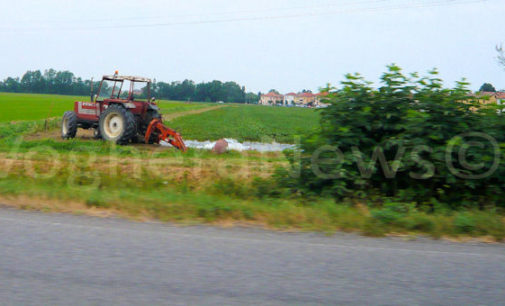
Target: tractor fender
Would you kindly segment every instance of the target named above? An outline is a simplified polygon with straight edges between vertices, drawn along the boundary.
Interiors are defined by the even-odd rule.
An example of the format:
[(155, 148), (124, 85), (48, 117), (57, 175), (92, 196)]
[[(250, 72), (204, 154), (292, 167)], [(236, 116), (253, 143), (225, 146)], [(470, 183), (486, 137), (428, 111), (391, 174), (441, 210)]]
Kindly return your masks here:
[(113, 106), (118, 106), (122, 107), (126, 109), (132, 109), (136, 108), (136, 105), (133, 103), (132, 102), (120, 103), (114, 102), (116, 103), (109, 103), (108, 105), (104, 105), (104, 109), (108, 109), (106, 108)]
[(126, 107), (123, 104), (125, 103), (108, 103), (110, 104), (105, 104), (104, 106), (104, 110), (105, 110), (110, 107), (116, 106), (124, 108)]

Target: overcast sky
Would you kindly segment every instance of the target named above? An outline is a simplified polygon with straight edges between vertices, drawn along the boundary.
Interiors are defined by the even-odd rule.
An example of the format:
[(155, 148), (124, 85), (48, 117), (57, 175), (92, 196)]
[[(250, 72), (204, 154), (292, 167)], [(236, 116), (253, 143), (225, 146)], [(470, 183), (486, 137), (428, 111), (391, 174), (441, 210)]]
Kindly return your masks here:
[(232, 80), (246, 86), (248, 91), (265, 91), (274, 88), (284, 92), (306, 89), (316, 90), (327, 83), (338, 84), (346, 73), (359, 72), (372, 81), (377, 81), (387, 64), (396, 63), (409, 72), (424, 72), (434, 67), (438, 68), (447, 85), (452, 86), (454, 81), (466, 76), (475, 90), (484, 82), (490, 82), (498, 89), (505, 89), (505, 71), (497, 64), (495, 46), (505, 41), (505, 0), (476, 1), (468, 0), (311, 0), (180, 0), (67, 1), (58, 0), (46, 1), (0, 0), (0, 79), (10, 76), (20, 76), (27, 70), (46, 69), (69, 70), (84, 78), (98, 78), (117, 69), (122, 74), (141, 75), (163, 81), (190, 79), (197, 81)]

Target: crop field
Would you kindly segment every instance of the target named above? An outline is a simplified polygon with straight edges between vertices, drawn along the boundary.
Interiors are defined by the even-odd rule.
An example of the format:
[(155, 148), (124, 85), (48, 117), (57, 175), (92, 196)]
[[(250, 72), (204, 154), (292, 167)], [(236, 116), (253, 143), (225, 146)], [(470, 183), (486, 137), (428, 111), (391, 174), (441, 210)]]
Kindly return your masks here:
[(294, 137), (305, 133), (317, 128), (319, 121), (319, 116), (318, 111), (312, 109), (294, 108), (269, 107), (253, 105), (233, 105), (197, 114), (180, 117), (170, 122), (171, 127), (177, 129), (186, 139), (203, 140), (216, 140), (222, 138), (232, 138), (242, 141), (260, 141), (269, 142), (273, 140), (283, 143), (295, 143)]
[(169, 114), (189, 111), (201, 109), (212, 106), (217, 104), (213, 103), (199, 102), (193, 102), (189, 103), (185, 102), (173, 101), (162, 100), (157, 102), (160, 109), (163, 114)]
[[(37, 120), (63, 116), (62, 115), (65, 111), (72, 110), (74, 101), (89, 101), (89, 97), (85, 96), (52, 95), (44, 94), (29, 94), (7, 93), (0, 93), (0, 104), (2, 108), (2, 112), (0, 112), (0, 122)], [(211, 106), (216, 104), (210, 103), (200, 103), (196, 102), (190, 103), (162, 100), (157, 102), (163, 114), (183, 112), (191, 110), (195, 110)]]
[(0, 122), (13, 121), (24, 121), (44, 119), (52, 117), (58, 117), (62, 115), (64, 111), (73, 109), (73, 102), (79, 100), (84, 101), (88, 101), (89, 97), (66, 96), (62, 95), (29, 94), (6, 93), (0, 93), (0, 104), (2, 108), (2, 112), (0, 112)]
[[(200, 140), (216, 140), (222, 138), (232, 138), (242, 141), (254, 141), (294, 143), (295, 137), (318, 127), (318, 112), (312, 109), (268, 107), (253, 105), (223, 104), (196, 102), (191, 103), (175, 101), (159, 100), (158, 104), (163, 115), (177, 114), (177, 117), (169, 121), (168, 125), (181, 133), (185, 139)], [(34, 94), (0, 93), (0, 104), (4, 108), (0, 115), (0, 122), (29, 121), (51, 118), (59, 118), (66, 110), (72, 110), (74, 101), (88, 101), (90, 97), (56, 95)], [(200, 110), (205, 111), (200, 113), (191, 113)]]

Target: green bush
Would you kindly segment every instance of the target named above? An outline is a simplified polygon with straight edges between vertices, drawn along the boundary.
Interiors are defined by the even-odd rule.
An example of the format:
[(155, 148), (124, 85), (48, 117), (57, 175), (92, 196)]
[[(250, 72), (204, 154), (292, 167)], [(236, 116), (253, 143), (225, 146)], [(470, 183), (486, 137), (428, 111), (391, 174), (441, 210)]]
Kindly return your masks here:
[[(505, 175), (504, 158), (498, 147), (505, 147), (505, 121), (495, 106), (481, 104), (470, 92), (465, 82), (460, 82), (452, 89), (443, 88), (435, 70), (426, 77), (405, 76), (399, 67), (391, 65), (381, 78), (381, 87), (375, 89), (359, 75), (347, 75), (341, 89), (329, 88), (326, 101), (330, 106), (321, 111), (320, 130), (303, 138), (299, 148), (300, 159), (292, 152), (288, 152), (287, 157), (294, 169), (299, 169), (299, 175), (293, 176), (287, 171), (282, 181), (284, 186), (292, 191), (306, 195), (319, 195), (346, 198), (393, 198), (402, 202), (415, 202), (418, 206), (426, 206), (428, 213), (446, 207), (450, 209), (480, 207), (484, 203), (504, 206)], [(477, 140), (483, 145), (474, 145)]]

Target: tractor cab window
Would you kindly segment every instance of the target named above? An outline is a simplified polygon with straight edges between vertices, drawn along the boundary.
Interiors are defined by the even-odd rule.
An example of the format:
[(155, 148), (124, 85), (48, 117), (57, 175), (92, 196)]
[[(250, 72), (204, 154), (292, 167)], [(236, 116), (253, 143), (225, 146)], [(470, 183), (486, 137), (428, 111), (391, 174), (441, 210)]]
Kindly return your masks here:
[[(128, 83), (129, 92), (130, 90), (130, 95), (129, 99), (136, 101), (147, 101), (149, 98), (149, 87), (148, 83), (144, 82), (140, 82), (132, 81)], [(125, 86), (126, 88), (126, 83)]]
[(102, 101), (105, 99), (115, 98), (119, 98), (121, 94), (122, 89), (123, 81), (117, 81), (103, 80), (100, 91), (97, 98), (97, 101)]

